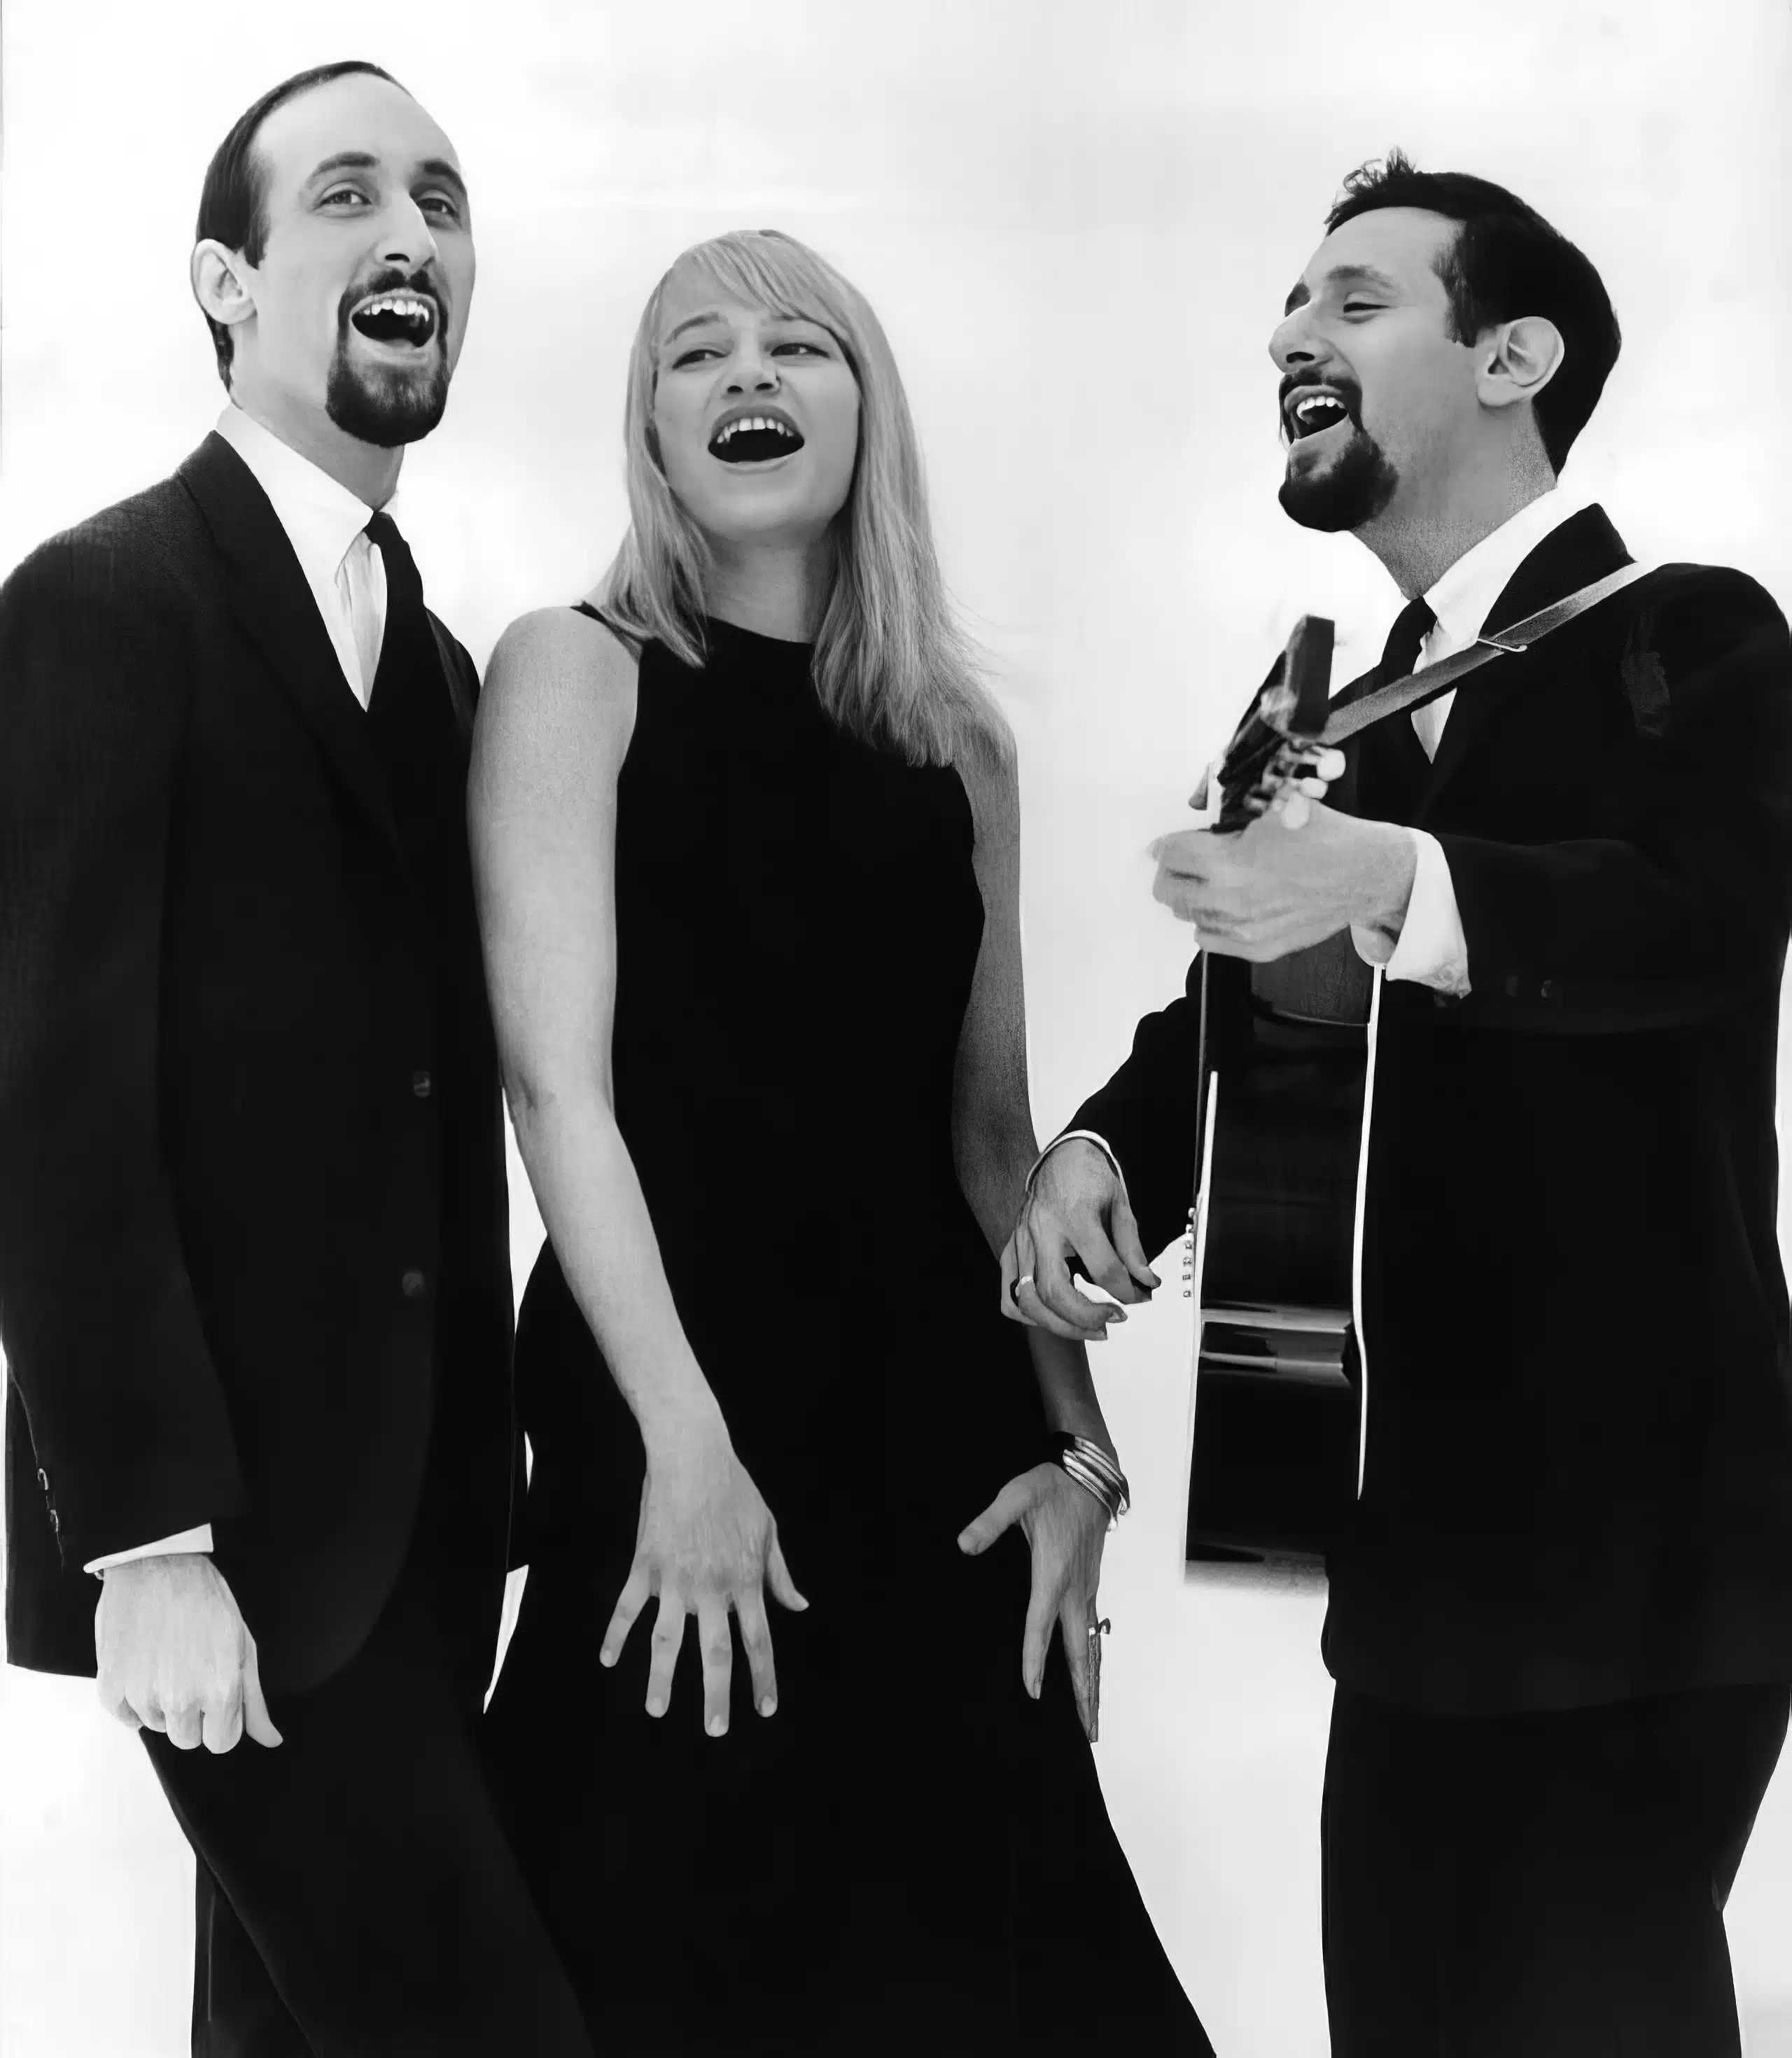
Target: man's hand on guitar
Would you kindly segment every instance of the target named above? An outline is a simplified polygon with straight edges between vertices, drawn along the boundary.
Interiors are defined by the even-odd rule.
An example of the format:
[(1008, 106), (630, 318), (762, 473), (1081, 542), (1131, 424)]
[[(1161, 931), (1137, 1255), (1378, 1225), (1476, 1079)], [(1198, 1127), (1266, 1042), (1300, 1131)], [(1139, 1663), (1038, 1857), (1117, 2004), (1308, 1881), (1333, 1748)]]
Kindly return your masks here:
[(1005, 1317), (1085, 1343), (1104, 1338), (1110, 1323), (1125, 1321), (1123, 1309), (1092, 1301), (1074, 1287), (1075, 1271), (1118, 1301), (1132, 1305), (1146, 1301), (1160, 1281), (1146, 1259), (1134, 1218), (1115, 1167), (1102, 1150), (1075, 1137), (1052, 1147), (1041, 1165), (1001, 1260), (1001, 1306)]
[[(1317, 944), (1349, 926), (1377, 928), (1397, 936), (1409, 899), (1416, 864), (1414, 840), (1405, 828), (1338, 813), (1301, 791), (1300, 781), (1279, 812), (1273, 807), (1236, 835), (1198, 829), (1165, 836), (1150, 848), (1158, 868), (1153, 896), (1194, 926), (1200, 947), (1219, 955), (1267, 962)], [(1297, 801), (1305, 814), (1299, 822), (1290, 821), (1289, 811)]]

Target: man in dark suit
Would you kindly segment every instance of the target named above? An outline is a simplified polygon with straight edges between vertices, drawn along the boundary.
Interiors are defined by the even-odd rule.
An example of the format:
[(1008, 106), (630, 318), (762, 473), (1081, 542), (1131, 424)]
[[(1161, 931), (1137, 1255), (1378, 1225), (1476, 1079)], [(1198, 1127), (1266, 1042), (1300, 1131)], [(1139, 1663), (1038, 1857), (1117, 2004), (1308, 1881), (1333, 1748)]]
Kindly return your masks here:
[[(1236, 836), (1198, 829), (1163, 839), (1157, 891), (1212, 952), (1261, 962), (1351, 929), (1361, 954), (1381, 966), (1360, 1300), (1366, 1396), (1365, 1471), (1353, 1529), (1332, 1558), (1324, 1657), (1337, 1682), (1322, 1828), (1328, 1997), (1338, 2058), (1734, 2053), (1738, 2034), (1721, 1910), (1784, 1735), (1792, 1671), (1792, 1377), (1776, 1221), (1774, 1103), (1778, 1003), (1792, 895), (1792, 654), (1779, 610), (1739, 573), (1670, 564), (1428, 705), (1366, 729), (1348, 747), (1349, 812), (1319, 781)], [(1566, 504), (1555, 479), (1617, 356), (1618, 325), (1593, 266), (1526, 205), (1479, 179), (1418, 173), (1398, 156), (1351, 179), (1272, 339), (1289, 443), (1282, 505), (1299, 522), (1361, 537), (1408, 597), (1382, 665), (1353, 694), (1515, 622), (1629, 562), (1603, 512)], [(1145, 1257), (1179, 1232), (1194, 1182), (1196, 1019), (1190, 999), (1140, 1025), (1131, 1057), (1042, 1162), (1004, 1268), (1014, 1313), (1070, 1334), (1099, 1333), (1107, 1315), (1071, 1285), (1072, 1265), (1124, 1302), (1156, 1284)]]
[(196, 2053), (585, 2053), (590, 2046), (486, 1793), (473, 1734), (495, 1652), (515, 1471), (504, 1134), (463, 828), (473, 667), (425, 607), (415, 564), (387, 514), (404, 448), (439, 420), (464, 332), (475, 268), (466, 188), (447, 138), (387, 74), (359, 63), (308, 72), (263, 97), (221, 145), (205, 179), (192, 276), (231, 400), (217, 431), (169, 479), (42, 546), (0, 590), (0, 1331), (7, 1360), (8, 1646), (15, 1663), (92, 1674), (105, 1705), (137, 1726), (198, 1863)]

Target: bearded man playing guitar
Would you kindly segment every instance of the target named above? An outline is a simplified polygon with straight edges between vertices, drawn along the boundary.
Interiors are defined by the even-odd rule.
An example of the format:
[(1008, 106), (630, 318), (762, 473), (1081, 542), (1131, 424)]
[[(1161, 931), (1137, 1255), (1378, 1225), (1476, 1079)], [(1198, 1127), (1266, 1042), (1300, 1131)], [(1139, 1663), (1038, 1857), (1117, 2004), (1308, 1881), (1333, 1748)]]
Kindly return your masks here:
[[(1555, 479), (1618, 354), (1618, 323), (1591, 264), (1514, 195), (1474, 177), (1420, 173), (1399, 154), (1353, 176), (1272, 339), (1289, 446), (1281, 505), (1300, 523), (1358, 535), (1407, 597), (1381, 666), (1333, 700), (1341, 706), (1599, 584), (1572, 621), (1300, 766), (1256, 820), (1162, 838), (1156, 896), (1195, 928), (1202, 953), (1262, 965), (1341, 935), (1380, 971), (1361, 1214), (1362, 1472), (1353, 1513), (1332, 1550), (1323, 1655), (1336, 1683), (1322, 1822), (1325, 1976), (1336, 2058), (1516, 2058), (1738, 2052), (1735, 2004), (1721, 1911), (1785, 1735), (1792, 1669), (1792, 1394), (1774, 1128), (1778, 998), (1792, 900), (1792, 650), (1780, 610), (1734, 570), (1669, 564), (1611, 590), (1629, 555), (1601, 509), (1565, 506)], [(1037, 1166), (1003, 1270), (1010, 1313), (1067, 1336), (1098, 1335), (1113, 1313), (1075, 1290), (1073, 1273), (1133, 1303), (1158, 1283), (1146, 1259), (1180, 1232), (1196, 1173), (1200, 959), (1187, 998), (1139, 1025), (1132, 1055)]]

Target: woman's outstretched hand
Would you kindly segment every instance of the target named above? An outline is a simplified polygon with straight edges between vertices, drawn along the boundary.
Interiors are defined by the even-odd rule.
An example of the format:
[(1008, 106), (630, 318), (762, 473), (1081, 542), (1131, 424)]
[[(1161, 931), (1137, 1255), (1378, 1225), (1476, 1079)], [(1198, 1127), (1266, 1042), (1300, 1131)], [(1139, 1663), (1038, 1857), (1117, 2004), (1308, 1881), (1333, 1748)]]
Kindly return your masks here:
[(1103, 1548), (1110, 1518), (1102, 1503), (1055, 1464), (1043, 1463), (1012, 1479), (957, 1540), (966, 1555), (980, 1555), (1011, 1528), (1019, 1526), (1028, 1542), (1031, 1562), (1031, 1587), (1023, 1639), (1022, 1675), (1027, 1692), (1039, 1698), (1054, 1621), (1059, 1626), (1079, 1715), (1092, 1741), (1098, 1722), (1099, 1658), (1091, 1650)]
[(650, 1717), (666, 1713), (688, 1614), (696, 1615), (703, 1672), (705, 1726), (709, 1735), (721, 1736), (729, 1726), (733, 1658), (730, 1611), (737, 1617), (758, 1711), (769, 1717), (777, 1707), (777, 1687), (765, 1593), (792, 1611), (808, 1608), (785, 1564), (772, 1514), (720, 1423), (648, 1451), (634, 1561), (603, 1637), (599, 1663), (613, 1667), (649, 1596), (658, 1595), (646, 1706)]

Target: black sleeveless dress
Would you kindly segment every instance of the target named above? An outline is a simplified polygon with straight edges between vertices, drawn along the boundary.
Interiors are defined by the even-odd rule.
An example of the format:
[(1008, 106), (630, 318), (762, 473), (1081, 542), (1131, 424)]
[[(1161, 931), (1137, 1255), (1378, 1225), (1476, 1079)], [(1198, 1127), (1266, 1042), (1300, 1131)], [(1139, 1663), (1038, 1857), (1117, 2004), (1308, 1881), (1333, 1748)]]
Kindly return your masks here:
[(1043, 1420), (1022, 1331), (999, 1315), (997, 1268), (955, 1178), (951, 1119), (954, 1057), (983, 926), (968, 800), (955, 770), (914, 766), (851, 738), (822, 709), (810, 681), (809, 649), (711, 622), (708, 667), (693, 672), (655, 643), (642, 654), (636, 724), (618, 784), (614, 1096), (679, 1312), (743, 1460), (767, 1500), (807, 1613), (769, 1607), (780, 1707), (760, 1718), (737, 1644), (729, 1733), (705, 1734), (695, 1622), (689, 1624), (668, 1714), (644, 1714), (652, 1603), (612, 1671), (597, 1665), (598, 1641), (632, 1563), (643, 1473), (642, 1441), (548, 1249), (533, 1272), (520, 1312), (516, 1376), (534, 1460), (526, 1523), (531, 1573), (487, 1727), (519, 1857), (604, 2052), (647, 2054), (1201, 2053), (1210, 2048), (1158, 1943), (1111, 1826), (1057, 1643), (1036, 1704), (1019, 1679), (1029, 1556), (1018, 1534), (971, 1561), (955, 1540), (1011, 1476), (1039, 1460)]

